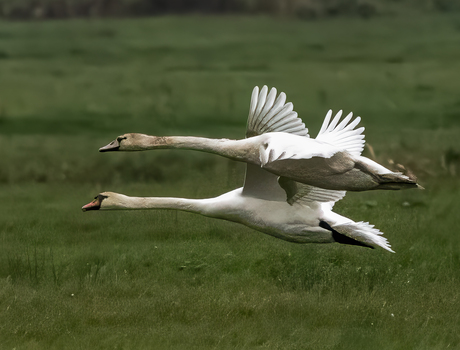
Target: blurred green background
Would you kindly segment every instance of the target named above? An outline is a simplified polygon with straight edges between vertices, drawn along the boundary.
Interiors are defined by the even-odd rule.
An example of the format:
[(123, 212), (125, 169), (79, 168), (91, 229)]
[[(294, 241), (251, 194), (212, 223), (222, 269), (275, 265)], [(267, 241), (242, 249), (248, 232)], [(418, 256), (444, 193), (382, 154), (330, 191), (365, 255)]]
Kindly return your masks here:
[[(166, 2), (145, 2), (162, 10), (70, 12), (71, 7), (91, 2), (13, 1), (3, 0), (0, 38), (0, 349), (107, 349), (430, 349), (459, 348), (460, 240), (459, 236), (460, 106), (460, 18), (457, 1), (373, 1), (207, 2)], [(337, 212), (357, 221), (369, 221), (385, 233), (396, 253), (337, 245), (297, 245), (272, 238), (239, 225), (180, 212), (166, 211), (81, 213), (80, 208), (104, 189), (138, 196), (173, 196), (198, 198), (215, 196), (243, 185), (244, 165), (209, 154), (186, 151), (167, 151), (101, 154), (96, 150), (127, 131), (158, 135), (186, 135), (239, 138), (244, 135), (252, 87), (265, 85), (285, 92), (314, 137), (328, 109), (350, 111), (362, 117), (368, 146), (363, 154), (390, 168), (415, 174), (426, 191), (414, 191), (350, 193), (334, 207)], [(130, 4), (132, 10), (142, 1), (92, 2), (98, 8)], [(116, 16), (162, 14), (154, 17), (120, 18)], [(47, 9), (60, 5), (60, 16)]]
[(355, 16), (363, 18), (369, 18), (375, 16), (400, 14), (440, 12), (460, 11), (460, 4), (458, 0), (0, 0), (0, 16), (13, 19), (71, 18), (76, 17), (105, 17), (146, 16), (177, 13), (181, 14), (192, 13), (222, 14), (229, 13), (267, 14), (279, 16), (288, 16), (301, 19), (313, 19), (340, 16)]

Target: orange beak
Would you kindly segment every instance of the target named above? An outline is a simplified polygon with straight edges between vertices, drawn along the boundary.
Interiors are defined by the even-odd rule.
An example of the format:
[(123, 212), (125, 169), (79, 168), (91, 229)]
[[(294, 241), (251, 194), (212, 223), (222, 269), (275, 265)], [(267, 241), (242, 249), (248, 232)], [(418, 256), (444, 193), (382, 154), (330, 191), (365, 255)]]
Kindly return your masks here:
[(99, 210), (100, 208), (100, 201), (99, 197), (96, 197), (93, 201), (87, 204), (82, 207), (82, 211), (95, 210)]

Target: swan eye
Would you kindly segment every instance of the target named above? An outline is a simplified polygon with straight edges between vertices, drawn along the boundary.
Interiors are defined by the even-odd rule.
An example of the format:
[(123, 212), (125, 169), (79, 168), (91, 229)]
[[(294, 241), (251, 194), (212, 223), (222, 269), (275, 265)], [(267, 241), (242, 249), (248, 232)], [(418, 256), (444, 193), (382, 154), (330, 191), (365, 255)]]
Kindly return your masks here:
[(119, 142), (125, 139), (127, 139), (127, 137), (122, 136), (118, 136), (120, 137), (117, 137), (117, 141)]
[(95, 198), (99, 198), (98, 199), (101, 204), (103, 200), (107, 198), (108, 198), (108, 196), (100, 194)]

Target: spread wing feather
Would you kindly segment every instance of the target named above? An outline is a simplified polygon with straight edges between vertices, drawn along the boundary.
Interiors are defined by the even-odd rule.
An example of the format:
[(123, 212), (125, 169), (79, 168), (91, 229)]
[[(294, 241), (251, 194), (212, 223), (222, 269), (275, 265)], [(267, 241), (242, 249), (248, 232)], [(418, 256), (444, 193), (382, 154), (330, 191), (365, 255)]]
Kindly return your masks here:
[(309, 137), (308, 130), (303, 122), (293, 110), (293, 103), (286, 103), (286, 96), (282, 91), (276, 99), (277, 90), (273, 87), (268, 93), (268, 86), (263, 86), (259, 93), (259, 87), (254, 88), (252, 93), (246, 133), (246, 138), (271, 132), (285, 132), (303, 136)]
[(366, 130), (362, 127), (355, 129), (355, 128), (359, 123), (362, 118), (358, 117), (351, 121), (353, 117), (353, 113), (349, 113), (339, 124), (340, 119), (342, 115), (342, 111), (340, 110), (331, 121), (332, 114), (332, 110), (329, 110), (325, 118), (316, 140), (329, 143), (335, 146), (347, 150), (351, 155), (360, 156), (364, 148), (365, 141), (364, 140), (365, 137), (362, 133)]
[(308, 205), (308, 202), (331, 202), (331, 209), (334, 203), (342, 199), (345, 195), (347, 191), (340, 191), (324, 189), (312, 186), (297, 182), (285, 177), (279, 177), (278, 182), (281, 187), (285, 190), (287, 198), (287, 202), (292, 205), (297, 202), (302, 203), (302, 202)]
[[(301, 136), (309, 137), (308, 130), (294, 109), (292, 102), (286, 102), (286, 95), (282, 92), (277, 96), (277, 90), (273, 87), (269, 92), (267, 85), (261, 88), (255, 87), (252, 93), (246, 133), (246, 138), (271, 132), (280, 132), (289, 133)], [(360, 155), (364, 146), (363, 127), (354, 129), (360, 121), (359, 116), (352, 121), (353, 113), (348, 114), (341, 122), (342, 111), (339, 111), (333, 118), (331, 109), (327, 114), (316, 139), (347, 150), (352, 154)], [(278, 189), (285, 191), (288, 204), (303, 203), (310, 205), (315, 202), (327, 202), (332, 206), (346, 195), (346, 191), (337, 191), (324, 189), (296, 182), (281, 176), (278, 180)], [(273, 200), (280, 200), (280, 192), (275, 190), (275, 175), (270, 174), (259, 168), (248, 164), (247, 168), (245, 185), (243, 191), (247, 195), (267, 196), (270, 191), (274, 194), (268, 196)], [(271, 187), (271, 191), (266, 190)]]
[(332, 226), (333, 229), (340, 233), (353, 239), (364, 243), (370, 246), (375, 247), (380, 247), (394, 253), (387, 239), (382, 236), (384, 234), (372, 225), (367, 222), (349, 222), (341, 225)]

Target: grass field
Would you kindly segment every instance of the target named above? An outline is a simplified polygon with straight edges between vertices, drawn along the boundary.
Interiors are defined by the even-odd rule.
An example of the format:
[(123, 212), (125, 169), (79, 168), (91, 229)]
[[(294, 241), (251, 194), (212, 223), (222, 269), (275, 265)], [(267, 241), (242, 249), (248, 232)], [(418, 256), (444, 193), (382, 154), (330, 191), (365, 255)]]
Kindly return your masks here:
[[(459, 212), (460, 130), (460, 16), (446, 15), (413, 18), (385, 17), (369, 20), (341, 19), (307, 22), (257, 17), (166, 17), (130, 20), (86, 20), (20, 23), (0, 22), (0, 349), (460, 349), (460, 228)], [(335, 207), (337, 212), (358, 221), (370, 221), (385, 233), (396, 253), (339, 245), (294, 245), (235, 224), (174, 211), (81, 213), (80, 208), (101, 191), (110, 190), (131, 195), (150, 196), (210, 197), (241, 186), (245, 166), (208, 154), (179, 151), (163, 151), (125, 154), (97, 153), (97, 149), (127, 131), (159, 135), (189, 135), (235, 138), (243, 137), (252, 86), (265, 84), (285, 91), (314, 136), (328, 108), (355, 112), (363, 117), (367, 140), (380, 163), (395, 168), (399, 162), (416, 175), (426, 191), (348, 193)]]

